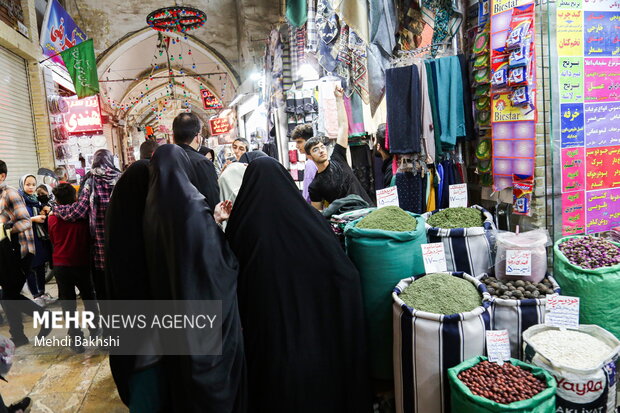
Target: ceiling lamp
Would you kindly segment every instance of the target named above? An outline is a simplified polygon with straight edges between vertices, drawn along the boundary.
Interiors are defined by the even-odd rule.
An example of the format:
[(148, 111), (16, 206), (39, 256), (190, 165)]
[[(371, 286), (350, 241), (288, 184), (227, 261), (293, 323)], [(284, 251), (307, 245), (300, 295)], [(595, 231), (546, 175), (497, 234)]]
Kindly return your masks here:
[(157, 31), (166, 32), (173, 32), (184, 33), (197, 28), (201, 27), (206, 23), (207, 17), (206, 13), (200, 10), (194, 8), (182, 6), (173, 6), (156, 10), (152, 12), (147, 16), (146, 21), (149, 26)]

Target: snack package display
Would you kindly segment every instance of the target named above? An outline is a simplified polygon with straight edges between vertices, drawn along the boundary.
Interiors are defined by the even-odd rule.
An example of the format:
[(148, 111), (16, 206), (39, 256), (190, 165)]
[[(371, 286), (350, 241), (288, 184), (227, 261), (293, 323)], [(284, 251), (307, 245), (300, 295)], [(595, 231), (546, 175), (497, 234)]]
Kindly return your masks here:
[(485, 67), (478, 70), (474, 71), (474, 77), (475, 83), (479, 85), (482, 84), (488, 84), (490, 80), (490, 72), (488, 67)]
[(513, 213), (519, 215), (531, 216), (531, 200), (534, 188), (534, 177), (529, 175), (519, 175), (515, 174), (513, 177)]
[(513, 50), (531, 43), (531, 30), (533, 25), (534, 7), (534, 3), (524, 6), (515, 8), (513, 12), (508, 36), (506, 42), (506, 50)]
[(490, 37), (488, 27), (485, 27), (485, 29), (477, 34), (474, 41), (473, 52), (477, 55), (488, 54)]
[(508, 78), (507, 82), (509, 86), (515, 86), (524, 85), (528, 83), (528, 72), (527, 67), (523, 66), (518, 67), (514, 68), (508, 70)]
[(532, 100), (528, 86), (522, 86), (514, 89), (510, 96), (510, 100), (513, 106), (517, 107), (520, 106), (527, 106), (531, 104)]
[(506, 86), (508, 79), (508, 71), (509, 67), (508, 62), (508, 54), (498, 54), (493, 56), (491, 60), (492, 72), (491, 84), (494, 89), (498, 89)]
[(489, 63), (489, 53), (477, 56), (474, 60), (474, 67), (475, 69), (479, 69), (485, 67), (487, 67)]
[(525, 67), (529, 66), (530, 56), (531, 43), (526, 43), (526, 44), (515, 49), (510, 53), (509, 60), (509, 67), (513, 68), (518, 67), (525, 66)]

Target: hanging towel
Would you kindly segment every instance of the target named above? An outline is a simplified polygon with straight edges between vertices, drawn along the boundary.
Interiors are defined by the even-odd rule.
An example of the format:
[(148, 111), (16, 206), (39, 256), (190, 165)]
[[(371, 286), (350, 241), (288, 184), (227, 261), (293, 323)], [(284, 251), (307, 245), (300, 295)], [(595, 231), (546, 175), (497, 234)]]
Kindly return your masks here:
[(368, 5), (367, 0), (334, 0), (332, 3), (337, 13), (347, 25), (351, 27), (364, 41), (365, 43), (369, 43), (369, 29), (368, 22), (369, 18), (368, 11)]
[(421, 126), (419, 74), (416, 66), (403, 67), (390, 69), (386, 70), (387, 116), (388, 122), (390, 126), (390, 152), (394, 154), (405, 154), (418, 153), (421, 151), (420, 138)]
[(459, 60), (457, 56), (451, 56), (438, 59), (436, 59), (437, 71), (437, 83), (442, 86), (436, 91), (438, 98), (438, 108), (441, 127), (441, 141), (444, 146), (450, 149), (454, 148), (457, 137), (466, 135), (465, 127), (463, 97), (463, 88), (462, 77)]
[(306, 23), (307, 19), (307, 0), (286, 0), (286, 16), (288, 20), (291, 25), (296, 27), (300, 27)]

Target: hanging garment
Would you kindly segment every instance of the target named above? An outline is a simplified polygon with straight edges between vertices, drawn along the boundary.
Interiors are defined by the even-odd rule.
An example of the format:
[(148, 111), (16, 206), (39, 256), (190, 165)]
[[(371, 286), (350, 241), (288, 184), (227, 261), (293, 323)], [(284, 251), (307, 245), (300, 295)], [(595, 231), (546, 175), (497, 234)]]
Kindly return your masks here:
[(373, 187), (372, 172), (371, 159), (372, 155), (369, 147), (366, 143), (362, 145), (350, 145), (351, 161), (353, 171), (355, 175), (364, 189), (372, 199), (374, 194)]
[(316, 19), (316, 8), (317, 0), (307, 0), (307, 11), (306, 34), (307, 34), (305, 51), (309, 53), (314, 53), (317, 51), (318, 43), (318, 37)]
[(385, 71), (389, 66), (389, 59), (396, 45), (395, 33), (397, 25), (396, 15), (394, 2), (390, 0), (376, 0), (370, 2), (369, 14), (370, 26), (370, 43), (368, 46), (368, 65), (369, 100), (373, 116), (385, 93)]
[(339, 413), (344, 412), (367, 413), (372, 411), (369, 398), (368, 363), (360, 282), (358, 272), (340, 247), (325, 218), (305, 202), (298, 189), (282, 165), (269, 158), (260, 158), (249, 165), (229, 221), (226, 236), (240, 263), (240, 275), (238, 285), (239, 308), (242, 320), (248, 370), (249, 412), (291, 413)]
[(473, 114), (471, 88), (466, 86), (469, 84), (468, 64), (463, 54), (459, 54), (458, 56), (462, 79), (463, 91), (463, 100), (464, 116), (466, 136), (467, 141), (476, 139)]
[(369, 28), (368, 23), (369, 19), (368, 10), (368, 0), (333, 0), (332, 3), (337, 13), (345, 23), (353, 29), (361, 38), (366, 44), (369, 42)]
[(307, 4), (306, 0), (286, 0), (286, 15), (287, 19), (291, 25), (296, 27), (300, 27), (306, 23), (307, 19)]
[(436, 153), (435, 148), (435, 144), (433, 120), (432, 109), (430, 101), (426, 64), (422, 62), (418, 66), (420, 73), (420, 87), (421, 105), (420, 109), (421, 113), (421, 134), (422, 144), (426, 157), (424, 160), (426, 164), (431, 164), (435, 162)]
[(367, 58), (367, 48), (366, 44), (356, 32), (350, 30), (348, 40), (348, 47), (350, 51), (351, 59), (350, 71), (351, 87), (357, 94), (365, 104), (369, 104), (369, 88), (368, 81)]
[(420, 86), (418, 69), (415, 65), (390, 69), (386, 70), (387, 99), (387, 118), (390, 129), (390, 153), (397, 154), (404, 154), (419, 153), (421, 149), (420, 135), (421, 137)]
[(358, 94), (353, 94), (350, 98), (345, 96), (344, 99), (347, 116), (349, 127), (349, 135), (361, 133), (365, 132), (362, 103), (361, 99)]
[(290, 30), (288, 25), (283, 25), (280, 30), (280, 38), (282, 45), (282, 79), (284, 91), (290, 89), (293, 85), (293, 78), (291, 57), (290, 38)]
[(297, 28), (290, 26), (288, 28), (288, 41), (290, 57), (291, 65), (291, 77), (293, 82), (299, 81), (299, 56), (297, 36)]
[(466, 136), (463, 99), (463, 88), (462, 77), (459, 60), (458, 56), (451, 56), (434, 60), (437, 66), (437, 83), (442, 86), (436, 91), (438, 98), (438, 109), (441, 126), (441, 141), (444, 146), (452, 150), (456, 144), (457, 137)]
[(322, 78), (319, 82), (318, 88), (319, 90), (319, 112), (323, 115), (318, 119), (322, 120), (322, 124), (319, 125), (319, 131), (320, 131), (330, 138), (336, 138), (338, 134), (338, 130), (339, 126), (338, 121), (337, 104), (334, 92), (336, 86), (340, 86), (340, 81), (336, 78)]
[(435, 147), (436, 157), (442, 156), (443, 152), (441, 141), (441, 124), (439, 115), (437, 91), (438, 87), (437, 82), (437, 78), (436, 65), (434, 60), (430, 61), (426, 61), (425, 63), (427, 71), (429, 96), (431, 107), (433, 122), (433, 132), (435, 140)]
[(437, 183), (435, 172), (432, 170), (430, 170), (428, 176), (429, 176), (428, 193), (428, 198), (427, 203), (426, 212), (431, 212), (437, 209), (436, 206), (437, 205), (436, 200), (436, 181)]
[(329, 0), (318, 0), (316, 20), (318, 34), (319, 38), (318, 49), (318, 59), (319, 63), (327, 72), (331, 73), (335, 72), (337, 64), (338, 49), (336, 47), (336, 41), (340, 32), (340, 27), (337, 16), (332, 8)]
[(422, 183), (422, 179), (419, 173), (414, 175), (412, 172), (398, 172), (395, 177), (395, 184), (397, 188), (399, 204), (400, 208), (413, 213), (421, 214), (424, 210)]

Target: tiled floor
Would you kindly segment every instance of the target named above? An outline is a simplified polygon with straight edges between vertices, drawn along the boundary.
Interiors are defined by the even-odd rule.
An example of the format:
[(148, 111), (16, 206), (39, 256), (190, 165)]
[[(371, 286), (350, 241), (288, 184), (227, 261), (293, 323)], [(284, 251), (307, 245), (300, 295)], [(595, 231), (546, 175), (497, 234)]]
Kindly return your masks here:
[[(107, 356), (89, 349), (84, 354), (75, 354), (70, 349), (59, 347), (53, 348), (35, 347), (31, 344), (17, 348), (13, 365), (6, 378), (8, 382), (0, 381), (0, 393), (7, 405), (29, 395), (33, 402), (31, 413), (125, 413), (129, 411), (120, 400), (110, 370)], [(32, 323), (25, 317), (25, 334), (32, 339), (36, 333), (32, 328)], [(57, 289), (53, 280), (46, 288), (52, 296), (57, 297)], [(9, 336), (7, 323), (0, 327), (0, 334)]]

